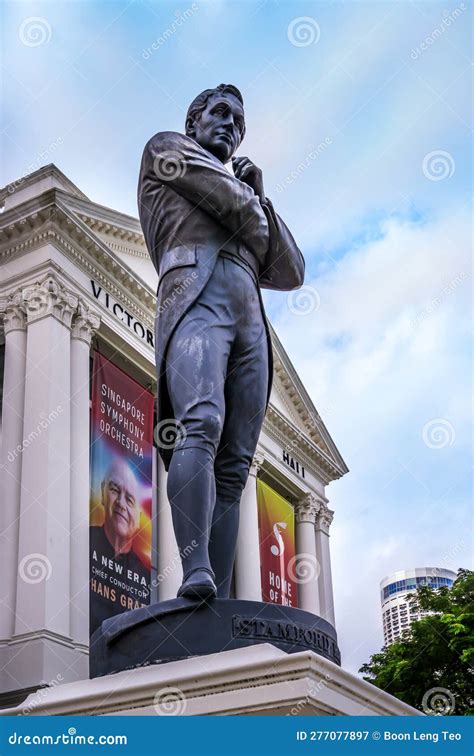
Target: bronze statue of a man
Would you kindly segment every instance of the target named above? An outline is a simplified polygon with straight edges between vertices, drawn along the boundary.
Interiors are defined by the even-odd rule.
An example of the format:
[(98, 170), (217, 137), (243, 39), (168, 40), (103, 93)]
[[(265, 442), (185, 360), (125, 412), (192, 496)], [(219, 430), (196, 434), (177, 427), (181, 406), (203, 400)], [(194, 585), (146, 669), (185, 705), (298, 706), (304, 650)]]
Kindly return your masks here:
[[(247, 157), (232, 158), (244, 138), (245, 125), (242, 95), (236, 87), (222, 84), (197, 96), (188, 109), (184, 134), (161, 131), (151, 138), (144, 149), (139, 179), (138, 200), (140, 219), (148, 249), (159, 275), (155, 337), (158, 386), (158, 429), (165, 433), (165, 426), (172, 422), (177, 431), (174, 445), (158, 443), (168, 476), (167, 490), (172, 510), (173, 525), (182, 560), (183, 582), (177, 595), (203, 600), (216, 596), (228, 599), (238, 530), (240, 497), (246, 482), (269, 399), (273, 372), (271, 341), (259, 287), (288, 291), (304, 284), (304, 259), (292, 236), (264, 193), (262, 173)], [(234, 175), (223, 166), (232, 159)]]

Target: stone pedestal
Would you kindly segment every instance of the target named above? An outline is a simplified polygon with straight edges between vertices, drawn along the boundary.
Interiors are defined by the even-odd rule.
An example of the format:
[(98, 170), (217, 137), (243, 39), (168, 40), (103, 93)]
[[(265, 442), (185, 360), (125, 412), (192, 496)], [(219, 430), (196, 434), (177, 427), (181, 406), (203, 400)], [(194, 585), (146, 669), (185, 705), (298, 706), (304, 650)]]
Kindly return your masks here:
[(422, 713), (381, 690), (345, 671), (330, 661), (310, 651), (288, 654), (268, 644), (264, 644), (160, 665), (153, 665), (90, 680), (60, 685), (31, 694), (21, 705), (1, 711), (0, 715), (143, 715), (154, 716), (158, 714), (196, 716), (209, 715), (391, 715), (397, 716), (418, 715)]

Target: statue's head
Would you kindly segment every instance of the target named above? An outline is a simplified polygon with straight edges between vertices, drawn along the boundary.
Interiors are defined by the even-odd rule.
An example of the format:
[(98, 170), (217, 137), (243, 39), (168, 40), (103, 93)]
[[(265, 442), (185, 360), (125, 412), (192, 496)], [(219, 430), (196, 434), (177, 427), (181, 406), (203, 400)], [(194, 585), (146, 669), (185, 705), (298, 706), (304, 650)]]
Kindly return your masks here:
[(190, 105), (187, 113), (185, 127), (186, 134), (191, 137), (203, 147), (224, 163), (228, 162), (242, 142), (245, 132), (245, 121), (242, 96), (239, 90), (233, 85), (221, 84), (213, 89), (208, 89), (199, 94)]

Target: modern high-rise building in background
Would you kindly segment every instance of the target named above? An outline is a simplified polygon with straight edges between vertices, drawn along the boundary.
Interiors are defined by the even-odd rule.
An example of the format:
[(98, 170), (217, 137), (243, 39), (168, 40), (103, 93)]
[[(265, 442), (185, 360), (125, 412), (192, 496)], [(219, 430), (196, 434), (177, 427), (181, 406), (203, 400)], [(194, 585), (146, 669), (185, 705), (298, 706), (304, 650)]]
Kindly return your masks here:
[(450, 587), (456, 578), (456, 573), (450, 570), (442, 568), (428, 567), (397, 571), (386, 577), (380, 582), (384, 638), (385, 645), (389, 645), (399, 639), (403, 631), (407, 630), (413, 622), (425, 616), (426, 612), (420, 612), (410, 606), (407, 600), (408, 594), (413, 593), (420, 586), (425, 585), (436, 588), (444, 586)]

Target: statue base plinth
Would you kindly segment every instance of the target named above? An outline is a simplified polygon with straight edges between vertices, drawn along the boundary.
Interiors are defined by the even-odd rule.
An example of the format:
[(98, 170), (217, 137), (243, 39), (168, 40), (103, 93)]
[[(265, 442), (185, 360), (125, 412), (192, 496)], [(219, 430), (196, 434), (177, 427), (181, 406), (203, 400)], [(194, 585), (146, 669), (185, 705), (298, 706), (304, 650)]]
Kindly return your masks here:
[(287, 653), (311, 651), (339, 665), (340, 657), (335, 629), (325, 620), (308, 612), (291, 607), (261, 602), (227, 599), (213, 599), (205, 603), (200, 603), (183, 598), (177, 598), (131, 611), (106, 620), (91, 638), (90, 651), (90, 674), (92, 678), (148, 665), (162, 663), (268, 643)]
[[(253, 646), (162, 664), (154, 664), (93, 679), (58, 685), (33, 693), (22, 703), (13, 708), (2, 710), (0, 715), (15, 716), (28, 715), (105, 716), (143, 716), (172, 715), (195, 716), (224, 715), (291, 716), (338, 715), (361, 716), (374, 715), (424, 715), (420, 712), (311, 651), (287, 654), (267, 642)], [(145, 744), (141, 752), (149, 753)], [(186, 752), (192, 752), (191, 745)], [(351, 729), (349, 724), (343, 729)]]

